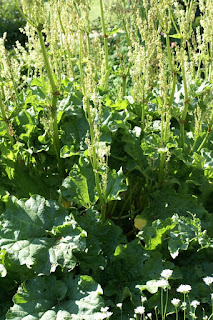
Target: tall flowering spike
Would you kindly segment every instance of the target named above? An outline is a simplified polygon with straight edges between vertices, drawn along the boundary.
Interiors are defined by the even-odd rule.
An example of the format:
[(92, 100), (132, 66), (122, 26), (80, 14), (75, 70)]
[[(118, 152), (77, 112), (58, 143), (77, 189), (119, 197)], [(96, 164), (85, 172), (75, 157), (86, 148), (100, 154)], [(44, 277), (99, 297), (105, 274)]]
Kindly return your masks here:
[(21, 4), (23, 9), (23, 11), (29, 21), (30, 22), (36, 27), (37, 27), (44, 22), (45, 18), (45, 9), (44, 0), (21, 0)]

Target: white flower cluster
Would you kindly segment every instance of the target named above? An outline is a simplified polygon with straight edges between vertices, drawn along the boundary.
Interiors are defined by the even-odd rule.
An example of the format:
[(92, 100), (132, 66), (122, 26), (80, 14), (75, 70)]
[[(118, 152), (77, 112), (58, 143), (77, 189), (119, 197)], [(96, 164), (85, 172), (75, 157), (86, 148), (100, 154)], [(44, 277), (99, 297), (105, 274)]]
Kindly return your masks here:
[(204, 278), (203, 277), (203, 281), (204, 281), (206, 285), (210, 286), (213, 282), (213, 277), (208, 276)]
[(185, 294), (189, 293), (191, 290), (192, 289), (190, 285), (182, 285), (182, 284), (177, 288), (177, 292)]

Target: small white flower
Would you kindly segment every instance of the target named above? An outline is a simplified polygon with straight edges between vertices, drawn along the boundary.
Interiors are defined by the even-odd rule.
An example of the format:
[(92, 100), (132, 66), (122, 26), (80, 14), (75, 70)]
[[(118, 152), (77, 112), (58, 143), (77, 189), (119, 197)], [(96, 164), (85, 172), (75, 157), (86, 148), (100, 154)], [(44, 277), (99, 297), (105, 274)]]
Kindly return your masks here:
[(213, 293), (211, 293), (211, 299), (213, 302)]
[(181, 285), (177, 288), (177, 292), (184, 293), (185, 294), (191, 291), (191, 289), (192, 289), (190, 285)]
[(195, 300), (191, 302), (191, 306), (195, 308), (195, 310), (198, 306), (199, 304), (200, 306), (200, 302), (196, 300)]
[(163, 270), (161, 273), (161, 277), (165, 278), (167, 280), (170, 278), (173, 272), (173, 270), (167, 269)]
[(105, 314), (106, 318), (112, 317), (110, 316), (114, 313), (112, 312), (107, 311)]
[(141, 302), (143, 303), (147, 301), (147, 298), (143, 296), (141, 298)]
[(152, 319), (152, 313), (148, 313), (147, 315), (149, 319)]
[(186, 309), (187, 303), (186, 302), (182, 302), (181, 307), (184, 311)]
[(194, 315), (196, 314), (190, 311), (189, 314), (192, 318), (193, 319), (197, 319), (196, 315)]
[(145, 310), (145, 307), (141, 306), (138, 307), (134, 310), (135, 314), (144, 314)]
[(116, 306), (120, 309), (122, 309), (122, 303), (117, 303)]
[(210, 285), (213, 283), (213, 277), (208, 276), (204, 278), (203, 277), (203, 282), (204, 280), (205, 284), (209, 286)]
[(203, 317), (203, 320), (208, 320), (208, 316), (207, 315)]
[(171, 302), (176, 308), (178, 306), (181, 301), (180, 299), (174, 298), (171, 300)]
[(169, 284), (167, 280), (163, 279), (159, 280), (157, 282), (158, 287), (165, 289), (164, 290), (169, 287)]
[(102, 313), (106, 313), (109, 309), (109, 307), (102, 307), (101, 310)]

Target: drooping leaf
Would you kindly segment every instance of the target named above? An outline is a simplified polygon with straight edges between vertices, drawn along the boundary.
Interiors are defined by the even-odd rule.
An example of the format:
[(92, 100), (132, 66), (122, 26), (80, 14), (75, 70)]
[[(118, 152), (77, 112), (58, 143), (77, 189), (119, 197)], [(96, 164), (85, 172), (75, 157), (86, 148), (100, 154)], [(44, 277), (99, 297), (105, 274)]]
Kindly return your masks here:
[(62, 189), (62, 194), (64, 198), (68, 201), (71, 201), (77, 204), (86, 208), (90, 208), (91, 204), (96, 202), (97, 198), (95, 194), (95, 183), (93, 171), (91, 166), (85, 166), (87, 167), (79, 166), (75, 165), (71, 171), (68, 177), (63, 181), (61, 191)]
[(124, 181), (125, 177), (123, 173), (122, 168), (119, 168), (121, 169), (117, 172), (114, 170), (110, 171), (108, 175), (107, 180), (106, 196), (108, 201), (115, 200), (119, 200), (120, 198), (119, 194), (122, 192), (127, 190), (127, 186), (125, 185), (123, 181)]
[(40, 277), (32, 279), (25, 284), (19, 287), (18, 291), (13, 299), (15, 305), (7, 312), (6, 319), (14, 319), (19, 320), (23, 319), (36, 320), (45, 320), (74, 319), (78, 320), (83, 319), (88, 320), (101, 319), (105, 319), (106, 315), (100, 311), (102, 307), (104, 307), (103, 299), (101, 296), (103, 292), (101, 287), (90, 276), (82, 276), (74, 279), (72, 275), (68, 275), (61, 280), (57, 280), (55, 276), (44, 277)]

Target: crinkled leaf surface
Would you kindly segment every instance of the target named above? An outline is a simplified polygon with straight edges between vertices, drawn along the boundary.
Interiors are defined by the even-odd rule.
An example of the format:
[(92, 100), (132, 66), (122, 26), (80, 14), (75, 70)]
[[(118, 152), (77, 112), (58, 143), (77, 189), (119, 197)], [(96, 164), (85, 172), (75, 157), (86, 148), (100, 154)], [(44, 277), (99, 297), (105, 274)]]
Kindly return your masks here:
[(72, 269), (75, 267), (76, 259), (72, 252), (75, 250), (84, 250), (85, 246), (85, 234), (80, 227), (77, 226), (76, 222), (70, 219), (65, 209), (59, 206), (53, 201), (48, 201), (39, 196), (34, 196), (27, 200), (18, 200), (14, 197), (10, 198), (5, 198), (6, 211), (0, 215), (0, 248), (6, 250), (9, 259), (11, 263), (17, 266), (25, 265), (34, 271), (39, 274), (48, 274), (55, 271), (58, 265)]
[(127, 187), (123, 182), (125, 178), (121, 167), (120, 169), (117, 173), (116, 170), (114, 170), (110, 171), (108, 175), (107, 181), (106, 196), (108, 201), (113, 200), (119, 200), (120, 198), (119, 193), (120, 193), (127, 190)]
[(90, 165), (84, 167), (75, 165), (71, 171), (68, 177), (63, 181), (61, 190), (62, 190), (63, 197), (68, 201), (72, 201), (80, 206), (82, 206), (88, 208), (90, 207), (90, 203), (95, 203), (97, 199), (97, 198), (95, 194), (95, 184), (93, 171), (91, 166), (88, 166)]
[(174, 260), (178, 256), (180, 251), (187, 250), (192, 243), (197, 245), (199, 249), (212, 247), (212, 241), (207, 235), (205, 231), (202, 231), (201, 224), (200, 220), (192, 216), (190, 217), (180, 217), (177, 215), (173, 215), (172, 218), (168, 218), (164, 220), (159, 219), (153, 222), (151, 226), (145, 228), (143, 235), (143, 239), (146, 244), (146, 249), (151, 250), (155, 250), (158, 246), (162, 246), (167, 245), (171, 256)]
[(144, 213), (145, 215), (152, 216), (156, 219), (157, 218), (164, 219), (168, 217), (172, 217), (172, 215), (177, 214), (180, 216), (186, 216), (190, 213), (194, 214), (198, 217), (204, 219), (207, 213), (204, 207), (198, 202), (196, 198), (186, 194), (178, 193), (172, 188), (167, 187), (157, 191), (151, 195), (150, 203), (149, 207), (145, 208)]
[(87, 320), (102, 319), (106, 318), (100, 311), (102, 307), (104, 307), (103, 299), (101, 296), (103, 292), (101, 286), (94, 281), (90, 276), (81, 276), (74, 279), (72, 273), (61, 280), (57, 280), (55, 276), (43, 277), (38, 277), (31, 280), (19, 287), (18, 291), (13, 299), (15, 305), (7, 312), (6, 319), (14, 319), (19, 320), (23, 319), (30, 320), (57, 320), (74, 319), (79, 320), (83, 319)]

